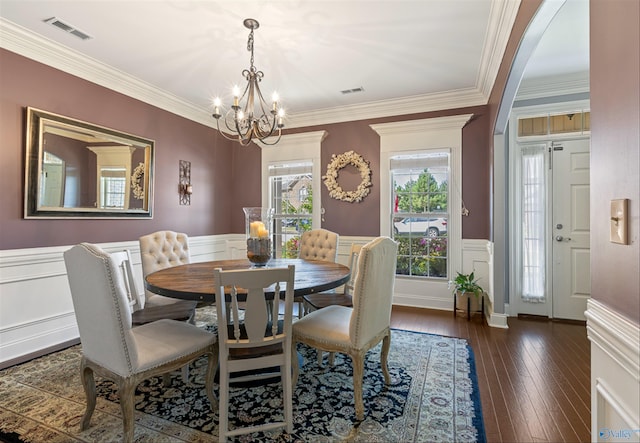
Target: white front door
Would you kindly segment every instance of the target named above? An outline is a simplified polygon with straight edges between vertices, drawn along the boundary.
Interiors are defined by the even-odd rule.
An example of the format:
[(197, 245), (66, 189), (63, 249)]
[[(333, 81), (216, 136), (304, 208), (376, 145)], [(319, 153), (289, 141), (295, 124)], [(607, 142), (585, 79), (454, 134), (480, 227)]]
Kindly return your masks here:
[[(531, 208), (522, 209), (513, 230), (520, 233), (522, 244), (534, 242), (542, 246), (540, 250), (524, 248), (521, 252), (520, 269), (513, 274), (522, 280), (517, 283), (518, 290), (514, 292), (516, 298), (512, 302), (516, 309), (511, 313), (545, 316), (562, 319), (585, 320), (586, 302), (590, 295), (589, 171), (590, 167), (589, 139), (568, 140), (517, 144), (520, 151), (529, 148), (545, 151), (544, 170), (531, 184), (546, 187), (541, 194), (546, 202), (535, 208), (533, 212), (540, 211), (546, 213), (542, 218), (546, 227), (541, 231), (523, 233), (517, 229), (530, 222)], [(532, 280), (540, 279), (535, 291), (527, 291), (525, 283), (527, 272), (537, 275)], [(530, 263), (523, 257), (529, 253), (529, 258), (543, 256), (545, 265), (536, 269), (537, 259)], [(527, 172), (520, 171), (525, 184)]]
[(552, 192), (552, 225), (549, 230), (552, 236), (551, 244), (552, 266), (551, 273), (552, 297), (552, 317), (562, 319), (585, 320), (586, 303), (590, 295), (590, 166), (589, 139), (569, 140), (551, 143)]

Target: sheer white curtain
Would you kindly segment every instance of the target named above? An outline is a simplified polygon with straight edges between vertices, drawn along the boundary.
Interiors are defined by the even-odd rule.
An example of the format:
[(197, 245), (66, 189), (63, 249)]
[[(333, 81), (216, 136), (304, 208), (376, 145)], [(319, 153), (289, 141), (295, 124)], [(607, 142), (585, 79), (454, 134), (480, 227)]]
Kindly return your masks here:
[(546, 144), (522, 147), (522, 184), (521, 188), (522, 214), (522, 249), (523, 253), (522, 262), (522, 299), (529, 302), (545, 302), (545, 283), (546, 279), (545, 248), (546, 193), (545, 160)]

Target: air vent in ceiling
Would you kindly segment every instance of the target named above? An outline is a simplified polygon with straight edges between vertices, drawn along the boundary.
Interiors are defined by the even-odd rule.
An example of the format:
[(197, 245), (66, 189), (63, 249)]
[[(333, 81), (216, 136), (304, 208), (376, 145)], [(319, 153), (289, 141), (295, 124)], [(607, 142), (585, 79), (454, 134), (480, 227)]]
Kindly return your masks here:
[(79, 38), (83, 40), (87, 40), (92, 38), (91, 36), (79, 30), (73, 26), (55, 17), (51, 17), (51, 18), (44, 20), (44, 22), (56, 27)]
[(361, 92), (365, 91), (363, 87), (359, 87), (357, 88), (342, 90), (341, 93), (344, 94), (349, 94), (354, 93)]

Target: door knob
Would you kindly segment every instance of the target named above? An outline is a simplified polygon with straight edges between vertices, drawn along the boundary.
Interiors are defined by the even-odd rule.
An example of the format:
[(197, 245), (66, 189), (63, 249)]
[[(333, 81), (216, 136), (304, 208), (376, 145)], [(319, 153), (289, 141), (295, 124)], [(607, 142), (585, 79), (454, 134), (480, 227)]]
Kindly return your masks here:
[(570, 241), (571, 239), (570, 237), (564, 238), (563, 236), (559, 235), (555, 237), (555, 240), (559, 242), (566, 241)]

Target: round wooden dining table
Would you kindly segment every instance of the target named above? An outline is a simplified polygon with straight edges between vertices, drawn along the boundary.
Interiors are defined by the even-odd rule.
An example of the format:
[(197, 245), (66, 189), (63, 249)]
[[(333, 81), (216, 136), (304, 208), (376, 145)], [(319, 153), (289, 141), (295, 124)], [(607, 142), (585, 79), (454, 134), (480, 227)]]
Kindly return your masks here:
[[(247, 259), (239, 259), (235, 260), (220, 260), (187, 264), (166, 268), (147, 275), (145, 282), (145, 288), (154, 293), (168, 297), (205, 302), (215, 302), (213, 270), (217, 268), (224, 270), (231, 270), (252, 269), (252, 263)], [(295, 265), (295, 277), (294, 298), (299, 299), (305, 295), (326, 291), (341, 286), (349, 280), (351, 270), (346, 266), (338, 263), (316, 260), (292, 259), (272, 259), (267, 263), (266, 268), (286, 267), (290, 265)], [(273, 292), (266, 290), (267, 295), (273, 296)]]

